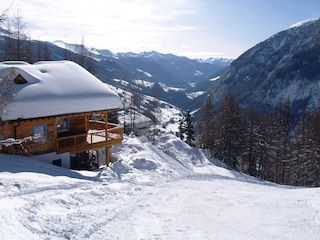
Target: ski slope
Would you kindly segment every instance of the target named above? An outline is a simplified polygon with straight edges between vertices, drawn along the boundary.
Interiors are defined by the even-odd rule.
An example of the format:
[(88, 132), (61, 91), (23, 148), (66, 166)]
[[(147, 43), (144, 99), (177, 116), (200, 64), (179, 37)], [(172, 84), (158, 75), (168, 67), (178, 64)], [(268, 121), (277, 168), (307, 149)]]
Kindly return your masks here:
[(172, 135), (168, 134), (161, 139), (156, 147), (144, 138), (126, 137), (122, 145), (112, 148), (112, 156), (116, 162), (109, 167), (94, 171), (72, 171), (54, 166), (29, 158), (0, 154), (0, 239), (124, 239), (128, 240), (145, 239), (233, 239), (273, 239), (290, 240), (299, 239), (320, 240), (320, 189), (287, 187), (261, 181), (243, 174), (228, 170), (219, 162), (211, 163), (201, 151), (191, 148)]

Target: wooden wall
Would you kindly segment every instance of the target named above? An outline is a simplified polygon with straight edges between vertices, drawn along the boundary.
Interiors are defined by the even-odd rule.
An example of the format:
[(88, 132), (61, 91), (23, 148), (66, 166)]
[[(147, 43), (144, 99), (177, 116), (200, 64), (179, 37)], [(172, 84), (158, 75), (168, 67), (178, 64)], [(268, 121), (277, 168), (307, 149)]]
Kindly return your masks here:
[(85, 122), (86, 120), (84, 115), (80, 115), (82, 116), (78, 116), (70, 117), (69, 120), (70, 130), (72, 133), (79, 134), (84, 133), (86, 131), (85, 126)]
[(55, 117), (40, 119), (28, 120), (22, 120), (18, 122), (13, 122), (7, 123), (0, 128), (0, 134), (5, 138), (24, 139), (28, 137), (33, 137), (33, 126), (45, 124), (47, 127), (47, 140), (43, 142), (36, 142), (33, 140), (27, 140), (22, 143), (21, 146), (16, 146), (4, 147), (2, 148), (3, 152), (24, 155), (31, 155), (55, 151), (55, 146), (56, 142), (55, 139), (56, 133), (56, 129)]

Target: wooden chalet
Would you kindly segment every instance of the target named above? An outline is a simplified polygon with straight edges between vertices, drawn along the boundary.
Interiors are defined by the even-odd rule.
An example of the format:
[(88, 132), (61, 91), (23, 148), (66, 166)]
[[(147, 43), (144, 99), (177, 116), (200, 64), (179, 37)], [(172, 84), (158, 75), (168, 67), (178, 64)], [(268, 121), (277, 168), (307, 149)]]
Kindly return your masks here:
[(1, 148), (0, 152), (34, 157), (63, 167), (75, 169), (87, 169), (91, 166), (108, 165), (110, 161), (110, 147), (121, 143), (123, 139), (123, 127), (116, 124), (108, 122), (108, 116), (122, 107), (121, 98), (105, 84), (77, 64), (69, 61), (46, 61), (33, 64), (22, 62), (6, 62), (0, 63), (0, 86), (7, 88), (8, 102), (2, 101), (0, 109), (1, 119), (0, 132)]

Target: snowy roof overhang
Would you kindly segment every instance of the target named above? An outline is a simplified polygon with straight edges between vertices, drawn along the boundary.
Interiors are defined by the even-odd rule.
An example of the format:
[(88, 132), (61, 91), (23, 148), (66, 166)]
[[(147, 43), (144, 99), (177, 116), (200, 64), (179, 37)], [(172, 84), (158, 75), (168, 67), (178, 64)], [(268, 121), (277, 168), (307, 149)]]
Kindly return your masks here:
[[(29, 64), (24, 62), (4, 62), (0, 63), (0, 86), (4, 86), (3, 81), (9, 81), (12, 87), (10, 91), (15, 95), (14, 100), (4, 107), (0, 105), (1, 112), (0, 112), (2, 120), (26, 119), (53, 116), (98, 111), (102, 111), (121, 108), (122, 104), (120, 97), (105, 84), (79, 65), (70, 61), (44, 61), (33, 64)], [(14, 80), (18, 76), (18, 81)]]

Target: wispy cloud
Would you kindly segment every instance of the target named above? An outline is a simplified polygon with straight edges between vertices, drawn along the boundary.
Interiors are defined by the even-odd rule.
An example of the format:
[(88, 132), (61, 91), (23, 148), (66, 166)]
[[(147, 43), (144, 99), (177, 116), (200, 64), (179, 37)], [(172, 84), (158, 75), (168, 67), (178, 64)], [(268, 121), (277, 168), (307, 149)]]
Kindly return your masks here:
[(196, 13), (196, 0), (131, 0), (97, 0), (85, 1), (63, 0), (48, 1), (34, 0), (15, 0), (10, 16), (15, 16), (14, 8), (19, 8), (24, 21), (30, 29), (31, 36), (46, 40), (53, 40), (60, 39), (66, 41), (74, 41), (83, 35), (87, 36), (88, 43), (101, 48), (112, 48), (116, 50), (131, 47), (132, 50), (157, 45), (159, 48), (161, 37), (170, 38), (174, 33), (194, 30), (196, 26), (189, 25), (185, 23), (185, 19), (191, 17)]

